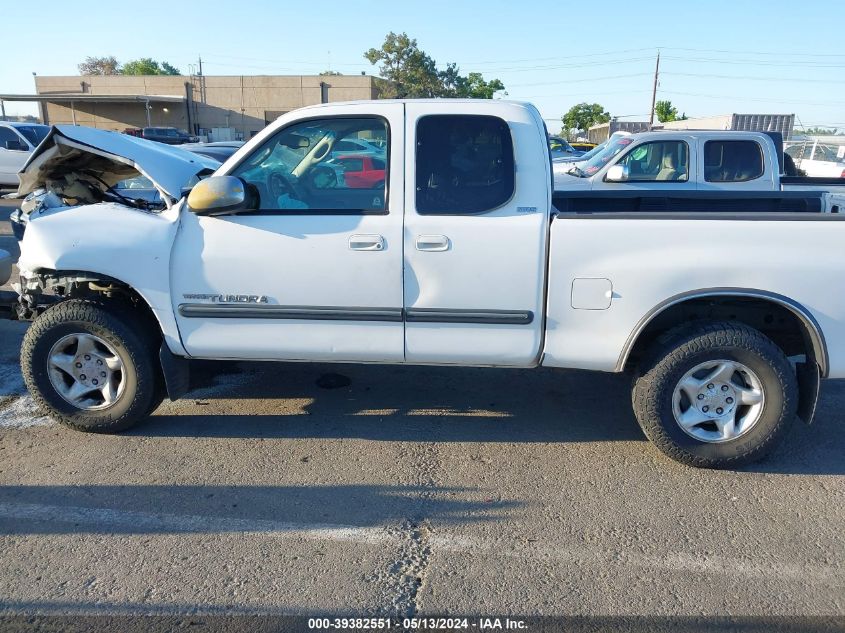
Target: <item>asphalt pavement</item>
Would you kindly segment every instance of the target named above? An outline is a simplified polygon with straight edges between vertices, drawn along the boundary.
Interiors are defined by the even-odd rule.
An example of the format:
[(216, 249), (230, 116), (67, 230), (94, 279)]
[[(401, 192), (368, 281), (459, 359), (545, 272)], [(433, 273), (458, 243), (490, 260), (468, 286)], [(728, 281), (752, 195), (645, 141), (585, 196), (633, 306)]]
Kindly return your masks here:
[(643, 438), (630, 411), (628, 377), (575, 371), (249, 363), (193, 363), (192, 391), (181, 402), (163, 404), (148, 421), (119, 436), (91, 435), (65, 429), (36, 411), (18, 370), (20, 341), (27, 324), (0, 321), (0, 617), (18, 614), (290, 614), (369, 615), (484, 614), (596, 616), (649, 617), (654, 624), (679, 615), (702, 623), (726, 614), (767, 631), (772, 616), (798, 617), (795, 630), (812, 630), (810, 616), (828, 616), (824, 630), (838, 630), (845, 612), (845, 382), (826, 382), (815, 426), (795, 424), (783, 446), (766, 461), (740, 471), (699, 471), (669, 461)]

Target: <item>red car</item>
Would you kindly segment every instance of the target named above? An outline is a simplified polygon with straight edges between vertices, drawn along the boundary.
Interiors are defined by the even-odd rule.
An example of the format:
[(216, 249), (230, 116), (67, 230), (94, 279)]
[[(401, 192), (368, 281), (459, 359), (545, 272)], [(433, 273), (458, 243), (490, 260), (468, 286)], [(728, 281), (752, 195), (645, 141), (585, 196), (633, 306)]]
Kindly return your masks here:
[(385, 161), (381, 158), (363, 155), (343, 155), (334, 160), (342, 170), (346, 188), (361, 189), (383, 188), (385, 181)]

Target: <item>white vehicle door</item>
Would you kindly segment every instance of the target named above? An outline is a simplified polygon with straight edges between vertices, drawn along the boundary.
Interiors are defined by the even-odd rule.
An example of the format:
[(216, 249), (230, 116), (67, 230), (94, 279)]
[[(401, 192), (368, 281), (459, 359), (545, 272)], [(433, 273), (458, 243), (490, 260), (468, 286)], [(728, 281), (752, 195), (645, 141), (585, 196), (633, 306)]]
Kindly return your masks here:
[(18, 134), (9, 127), (4, 126), (0, 126), (0, 184), (18, 184), (18, 178), (17, 174), (24, 165), (32, 150), (28, 143)]
[(593, 177), (592, 189), (604, 192), (623, 191), (692, 191), (696, 189), (695, 172), (697, 160), (696, 153), (696, 139), (688, 137), (663, 140), (652, 140), (632, 143), (630, 147), (620, 153), (603, 172)]
[[(405, 258), (406, 362), (413, 363), (526, 366), (537, 363), (541, 345), (546, 252), (550, 205), (550, 161), (541, 118), (533, 107), (500, 103), (495, 110), (480, 110), (478, 105), (454, 103), (446, 116), (438, 102), (409, 102), (406, 106), (406, 180)], [(496, 113), (506, 119), (478, 112)]]
[[(234, 215), (198, 216), (184, 208), (172, 259), (172, 292), (180, 333), (186, 350), (194, 357), (377, 362), (401, 362), (404, 357), (402, 310), (402, 226), (404, 191), (403, 160), (403, 105), (386, 103), (321, 107), (307, 118), (301, 112), (284, 117), (255, 139), (242, 158), (229, 162), (217, 175), (236, 175), (254, 188), (260, 200), (257, 210)], [(330, 161), (333, 145), (343, 139), (370, 138), (386, 142), (387, 177), (370, 189), (349, 187)]]

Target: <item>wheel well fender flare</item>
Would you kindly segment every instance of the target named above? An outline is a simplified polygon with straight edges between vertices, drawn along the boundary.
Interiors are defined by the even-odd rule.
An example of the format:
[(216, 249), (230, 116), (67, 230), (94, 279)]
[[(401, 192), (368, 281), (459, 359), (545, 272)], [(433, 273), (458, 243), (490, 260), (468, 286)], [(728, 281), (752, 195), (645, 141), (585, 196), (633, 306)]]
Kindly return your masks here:
[(821, 378), (828, 374), (828, 348), (821, 327), (811, 312), (798, 302), (777, 293), (752, 288), (730, 287), (721, 287), (688, 291), (677, 294), (662, 301), (642, 316), (628, 337), (617, 361), (616, 371), (623, 371), (640, 335), (653, 320), (667, 309), (690, 300), (712, 297), (734, 297), (759, 299), (776, 304), (788, 310), (799, 320), (810, 343), (814, 359), (819, 367)]

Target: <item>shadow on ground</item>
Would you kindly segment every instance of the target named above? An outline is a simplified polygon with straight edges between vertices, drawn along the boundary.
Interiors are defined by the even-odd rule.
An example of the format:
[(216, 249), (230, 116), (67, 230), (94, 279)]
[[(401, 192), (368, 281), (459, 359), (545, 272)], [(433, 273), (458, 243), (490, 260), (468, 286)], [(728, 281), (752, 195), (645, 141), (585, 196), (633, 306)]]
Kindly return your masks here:
[[(255, 486), (151, 485), (107, 486), (99, 485), (71, 486), (21, 486), (0, 486), (0, 534), (72, 534), (76, 533), (125, 534), (260, 532), (323, 531), (348, 527), (356, 528), (395, 525), (420, 517), (442, 524), (483, 522), (504, 519), (508, 511), (524, 504), (487, 498), (481, 491), (468, 488), (441, 488), (426, 486), (359, 485)], [(356, 535), (345, 535), (341, 530), (336, 538), (354, 540)]]
[[(248, 363), (194, 363), (192, 392), (185, 397), (194, 404), (189, 413), (176, 415), (158, 414), (131, 432), (144, 436), (329, 438), (350, 437), (386, 441), (491, 442), (539, 442), (644, 441), (629, 406), (629, 377), (589, 372), (536, 369), (526, 370), (360, 365), (327, 365)], [(201, 410), (221, 399), (242, 401), (235, 414), (218, 415), (219, 405), (208, 415)], [(285, 412), (276, 414), (272, 402), (278, 400), (288, 401)], [(291, 410), (290, 401), (301, 403)]]

